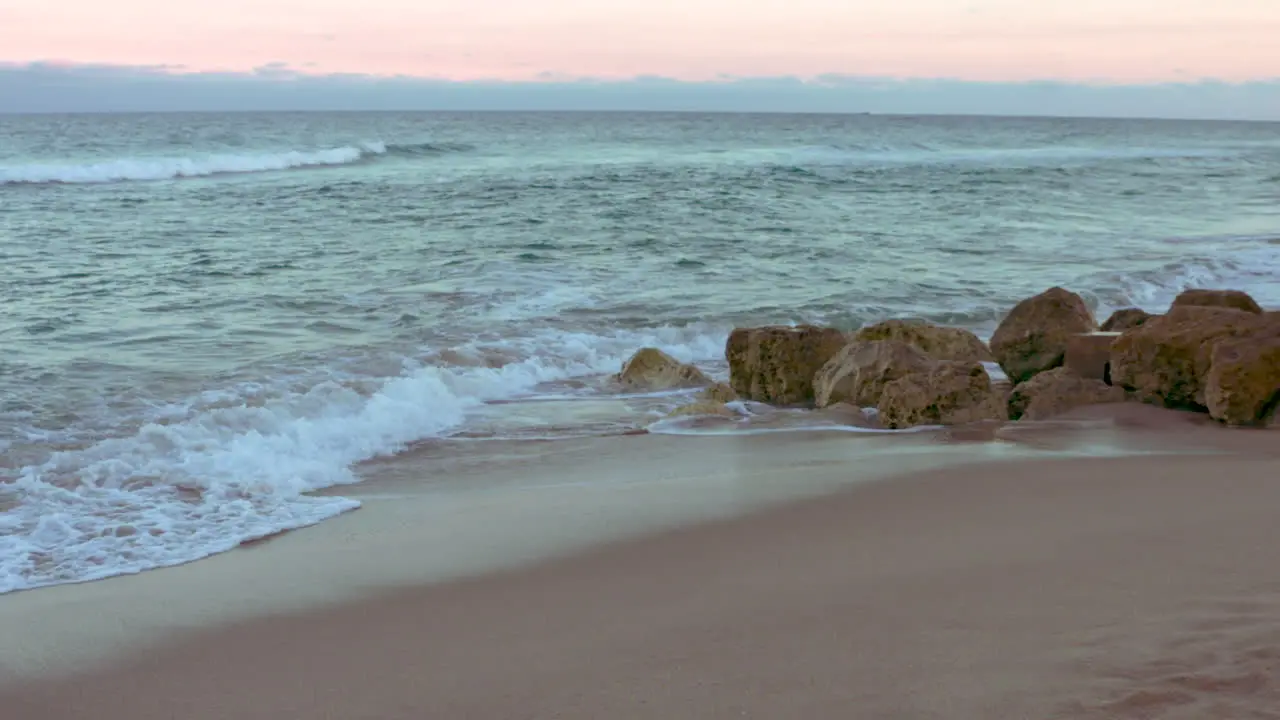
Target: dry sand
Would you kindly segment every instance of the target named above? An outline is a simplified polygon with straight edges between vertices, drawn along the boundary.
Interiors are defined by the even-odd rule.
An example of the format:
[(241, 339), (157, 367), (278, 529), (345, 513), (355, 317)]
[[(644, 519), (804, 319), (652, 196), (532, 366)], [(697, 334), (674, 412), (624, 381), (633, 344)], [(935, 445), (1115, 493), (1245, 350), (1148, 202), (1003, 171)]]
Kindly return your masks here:
[[(1102, 458), (1051, 456), (930, 469), (734, 518), (716, 520), (480, 577), (390, 591), (335, 606), (298, 610), (184, 636), (75, 676), (27, 680), (0, 693), (5, 720), (186, 720), (610, 718), (977, 718), (1280, 718), (1280, 464), (1275, 431), (1220, 433), (1191, 418), (1124, 407), (1101, 412), (1121, 422), (1073, 434), (1070, 423), (1016, 431), (1030, 446), (1095, 446), (1101, 434), (1147, 444), (1156, 454)], [(823, 450), (802, 443), (798, 449), (769, 448), (763, 471), (787, 481)], [(173, 578), (200, 572), (199, 564), (122, 581)], [(248, 552), (224, 555), (226, 566), (247, 564)], [(1168, 455), (1187, 448), (1220, 450), (1217, 454)], [(26, 600), (25, 618), (48, 623)], [(258, 557), (287, 557), (267, 543)], [(62, 592), (96, 593), (94, 583)], [(322, 525), (311, 542), (328, 543)]]

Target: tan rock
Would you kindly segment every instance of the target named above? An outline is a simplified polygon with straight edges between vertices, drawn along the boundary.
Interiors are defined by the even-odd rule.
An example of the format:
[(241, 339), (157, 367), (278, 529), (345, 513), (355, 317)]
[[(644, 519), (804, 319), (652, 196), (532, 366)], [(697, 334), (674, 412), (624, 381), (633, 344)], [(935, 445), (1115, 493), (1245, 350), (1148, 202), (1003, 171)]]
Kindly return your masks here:
[(1205, 403), (1212, 417), (1232, 426), (1265, 426), (1273, 419), (1280, 401), (1280, 332), (1270, 337), (1248, 337), (1227, 339), (1216, 344), (1211, 357), (1211, 366), (1205, 382)]
[(927, 371), (934, 362), (918, 347), (899, 340), (881, 340), (877, 341), (855, 341), (847, 345), (818, 371), (814, 377), (815, 403), (820, 409), (843, 401), (861, 407), (876, 407), (886, 384), (903, 376), (915, 372)]
[(1036, 374), (1062, 365), (1069, 340), (1072, 336), (1095, 331), (1097, 327), (1092, 313), (1079, 295), (1058, 287), (1054, 287), (1040, 294), (1022, 301), (1016, 305), (1000, 324), (991, 340), (991, 349), (997, 361), (1011, 380), (1016, 383), (1024, 381)]
[(620, 373), (614, 379), (628, 390), (641, 391), (652, 391), (701, 386), (711, 384), (710, 379), (695, 366), (682, 363), (669, 355), (655, 348), (643, 348), (632, 356), (623, 366)]
[(882, 393), (878, 407), (880, 419), (885, 428), (898, 429), (921, 425), (954, 425), (993, 420), (1004, 420), (1007, 416), (1007, 406), (1004, 395), (994, 388), (986, 371), (981, 364), (951, 361), (934, 362), (929, 370), (910, 374), (888, 383)]
[(1117, 332), (1098, 332), (1072, 336), (1069, 340), (1064, 357), (1064, 366), (1077, 376), (1109, 383), (1109, 371), (1111, 346), (1121, 333)]
[(1125, 308), (1116, 311), (1103, 323), (1099, 330), (1106, 332), (1122, 332), (1129, 329), (1140, 326), (1149, 320), (1153, 316), (1145, 311), (1138, 308)]
[(1190, 289), (1179, 294), (1172, 304), (1173, 308), (1190, 306), (1197, 307), (1214, 307), (1235, 309), (1256, 314), (1260, 314), (1264, 311), (1251, 296), (1241, 291), (1231, 290)]
[(1110, 386), (1099, 380), (1079, 377), (1067, 368), (1063, 367), (1041, 373), (1014, 387), (1008, 401), (1009, 419), (1043, 420), (1079, 407), (1098, 404), (1124, 402), (1126, 394), (1122, 388)]
[(1175, 408), (1206, 410), (1205, 383), (1210, 369), (1214, 345), (1223, 340), (1257, 333), (1267, 322), (1266, 316), (1229, 308), (1206, 306), (1180, 306), (1172, 308), (1167, 315), (1154, 318), (1143, 325), (1125, 332), (1113, 344), (1111, 354), (1111, 384), (1133, 391), (1139, 400)]
[(700, 400), (677, 408), (668, 414), (668, 417), (703, 416), (713, 416), (735, 418), (739, 416), (722, 402), (708, 400)]
[(698, 396), (700, 400), (707, 400), (722, 403), (732, 402), (738, 400), (738, 395), (728, 383), (717, 383), (702, 391)]
[(799, 405), (812, 403), (814, 396), (814, 376), (821, 367), (845, 346), (847, 337), (837, 329), (812, 326), (770, 326), (766, 327), (734, 329), (726, 343), (726, 355), (730, 368), (730, 385), (740, 398), (780, 405)]
[(993, 361), (994, 357), (985, 343), (972, 332), (959, 328), (941, 326), (919, 321), (892, 319), (862, 328), (854, 334), (854, 341), (871, 341), (892, 340), (904, 342), (918, 348), (931, 358), (938, 360), (976, 361)]

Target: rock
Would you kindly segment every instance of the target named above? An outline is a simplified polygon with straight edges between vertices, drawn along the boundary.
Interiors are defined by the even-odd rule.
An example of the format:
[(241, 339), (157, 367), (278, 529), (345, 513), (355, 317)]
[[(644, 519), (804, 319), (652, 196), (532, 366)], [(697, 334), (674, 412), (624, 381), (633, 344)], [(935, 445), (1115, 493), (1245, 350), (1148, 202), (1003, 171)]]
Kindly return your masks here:
[(1134, 392), (1138, 399), (1168, 407), (1201, 410), (1206, 410), (1205, 384), (1211, 365), (1213, 349), (1217, 342), (1258, 332), (1267, 322), (1267, 316), (1222, 307), (1185, 305), (1172, 308), (1168, 314), (1153, 318), (1143, 325), (1125, 332), (1114, 342), (1111, 352), (1111, 379), (1113, 384)]
[(896, 429), (928, 424), (955, 425), (990, 420), (1004, 420), (1007, 416), (1006, 398), (994, 388), (986, 371), (981, 364), (953, 361), (937, 361), (926, 371), (913, 373), (889, 382), (885, 387), (878, 404), (879, 418), (885, 428)]
[(1138, 308), (1126, 308), (1115, 311), (1102, 325), (1099, 330), (1106, 332), (1122, 332), (1132, 328), (1141, 326), (1153, 316), (1149, 313)]
[(970, 331), (959, 328), (940, 326), (920, 321), (893, 319), (862, 328), (854, 334), (853, 340), (866, 342), (886, 340), (901, 341), (918, 348), (931, 358), (938, 360), (976, 361), (994, 361), (992, 353), (983, 341)]
[(1233, 290), (1189, 289), (1178, 295), (1172, 304), (1172, 308), (1183, 307), (1211, 307), (1235, 309), (1255, 314), (1261, 314), (1263, 310), (1252, 297), (1244, 292)]
[(886, 384), (907, 374), (929, 370), (934, 361), (916, 346), (897, 340), (855, 341), (847, 345), (817, 372), (814, 379), (816, 406), (821, 408), (845, 401), (858, 407), (876, 407)]
[(738, 395), (728, 383), (717, 383), (702, 391), (698, 396), (699, 399), (724, 403), (732, 402), (738, 400)]
[(699, 401), (679, 407), (668, 414), (668, 417), (703, 416), (713, 416), (735, 418), (739, 415), (721, 402), (709, 400), (699, 400)]
[(1211, 367), (1205, 381), (1205, 403), (1212, 418), (1233, 426), (1265, 426), (1273, 419), (1280, 401), (1280, 332), (1270, 337), (1248, 337), (1227, 339), (1216, 344), (1211, 357)]
[(1000, 324), (991, 340), (991, 350), (1004, 371), (1014, 383), (1023, 382), (1036, 374), (1062, 365), (1069, 340), (1072, 336), (1094, 332), (1097, 328), (1093, 315), (1080, 296), (1059, 287), (1054, 287), (1040, 294), (1022, 301), (1016, 305)]
[(684, 364), (667, 354), (655, 348), (644, 348), (637, 352), (624, 364), (620, 373), (614, 379), (626, 389), (640, 391), (655, 391), (712, 384), (710, 379), (696, 367), (690, 364)]
[(780, 405), (798, 405), (811, 403), (814, 398), (814, 376), (822, 366), (845, 346), (848, 338), (837, 329), (812, 326), (770, 326), (766, 327), (734, 329), (726, 343), (726, 355), (730, 368), (730, 385), (740, 398)]
[(1110, 356), (1111, 346), (1121, 333), (1117, 332), (1099, 332), (1072, 336), (1069, 340), (1064, 357), (1064, 366), (1080, 377), (1110, 383)]
[(1110, 386), (1100, 380), (1083, 378), (1064, 367), (1041, 373), (1014, 387), (1008, 401), (1009, 419), (1041, 420), (1064, 413), (1075, 408), (1092, 405), (1125, 401), (1125, 393), (1122, 388)]

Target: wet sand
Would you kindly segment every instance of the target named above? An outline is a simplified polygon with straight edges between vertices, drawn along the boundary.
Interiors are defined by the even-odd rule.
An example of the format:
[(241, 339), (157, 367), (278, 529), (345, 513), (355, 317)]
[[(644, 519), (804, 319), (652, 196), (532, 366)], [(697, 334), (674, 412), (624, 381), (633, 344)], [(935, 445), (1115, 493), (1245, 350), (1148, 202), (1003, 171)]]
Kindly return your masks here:
[[(401, 495), (333, 522), (183, 568), (0, 598), (0, 621), (16, 630), (0, 644), (0, 654), (13, 672), (0, 700), (8, 716), (27, 719), (382, 718), (1280, 718), (1280, 522), (1280, 457), (1277, 431), (1219, 431), (1193, 417), (1125, 406), (1083, 412), (1058, 424), (890, 441), (843, 438), (617, 438), (536, 462), (515, 452), (485, 501), (410, 491), (408, 464), (366, 490)], [(49, 649), (78, 639), (99, 649), (90, 667)], [(513, 467), (547, 481), (558, 471), (565, 482), (503, 490)], [(602, 463), (617, 466), (608, 490), (575, 483)], [(418, 516), (451, 497), (449, 534)]]

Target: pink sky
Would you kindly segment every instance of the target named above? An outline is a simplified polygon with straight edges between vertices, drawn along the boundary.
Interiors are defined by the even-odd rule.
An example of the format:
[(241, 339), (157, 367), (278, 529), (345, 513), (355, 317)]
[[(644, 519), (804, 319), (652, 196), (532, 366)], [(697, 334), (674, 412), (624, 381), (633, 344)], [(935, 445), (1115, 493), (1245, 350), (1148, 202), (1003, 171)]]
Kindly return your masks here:
[(840, 74), (997, 80), (1056, 79), (1138, 82), (1206, 78), (1242, 80), (1280, 77), (1280, 0), (359, 0), (217, 0), (207, 4), (175, 0), (0, 0), (0, 60), (127, 64), (175, 64), (191, 70), (245, 70), (279, 60), (311, 72), (354, 72), (468, 79), (533, 79), (540, 73), (615, 78), (652, 74), (697, 81), (727, 74), (738, 76)]

